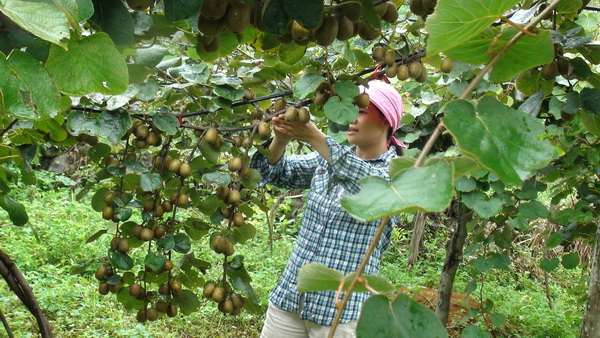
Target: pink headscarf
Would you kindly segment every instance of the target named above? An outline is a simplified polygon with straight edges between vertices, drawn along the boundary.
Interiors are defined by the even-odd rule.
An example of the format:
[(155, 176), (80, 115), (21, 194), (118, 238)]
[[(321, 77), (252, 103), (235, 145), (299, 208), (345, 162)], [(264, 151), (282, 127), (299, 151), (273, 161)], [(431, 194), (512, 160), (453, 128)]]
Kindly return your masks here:
[(360, 92), (366, 92), (369, 96), (371, 102), (382, 112), (392, 129), (392, 136), (388, 141), (388, 145), (393, 144), (398, 147), (404, 148), (408, 147), (396, 138), (393, 135), (400, 125), (403, 114), (403, 105), (401, 96), (394, 87), (389, 84), (379, 80), (373, 80), (368, 83), (368, 88), (361, 85), (359, 87)]

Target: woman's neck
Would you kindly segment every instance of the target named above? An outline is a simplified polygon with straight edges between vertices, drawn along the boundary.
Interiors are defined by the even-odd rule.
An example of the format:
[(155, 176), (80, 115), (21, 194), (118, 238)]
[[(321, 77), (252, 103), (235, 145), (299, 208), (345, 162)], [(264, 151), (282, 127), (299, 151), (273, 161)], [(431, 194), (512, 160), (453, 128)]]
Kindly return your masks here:
[(368, 160), (373, 159), (388, 151), (387, 140), (384, 140), (384, 142), (378, 142), (374, 144), (367, 146), (363, 146), (357, 145), (355, 152), (358, 157), (364, 160)]

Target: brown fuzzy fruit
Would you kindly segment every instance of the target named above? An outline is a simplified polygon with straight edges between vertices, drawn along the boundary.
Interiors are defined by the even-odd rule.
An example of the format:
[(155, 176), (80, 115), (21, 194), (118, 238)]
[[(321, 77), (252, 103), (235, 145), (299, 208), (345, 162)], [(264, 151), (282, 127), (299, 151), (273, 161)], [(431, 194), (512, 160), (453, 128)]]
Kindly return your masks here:
[(163, 265), (163, 270), (166, 271), (171, 271), (173, 269), (174, 265), (172, 261), (168, 259), (165, 262), (164, 267)]
[(204, 140), (208, 143), (212, 145), (216, 145), (218, 137), (218, 133), (216, 129), (214, 128), (209, 128), (206, 132), (204, 138)]
[(354, 26), (354, 25), (348, 18), (343, 15), (339, 15), (335, 18), (337, 18), (338, 24), (338, 31), (337, 36), (336, 38), (341, 41), (345, 41), (355, 35)]
[(143, 226), (139, 224), (137, 224), (133, 226), (131, 230), (131, 235), (136, 238), (139, 238), (140, 236), (140, 234), (143, 228)]
[(391, 78), (397, 76), (397, 73), (398, 67), (396, 63), (391, 64), (393, 65), (388, 65), (385, 70), (385, 75), (389, 78)]
[(235, 226), (240, 227), (243, 225), (244, 225), (245, 221), (244, 217), (241, 213), (237, 212), (233, 215), (233, 217), (232, 221)]
[(287, 108), (287, 103), (285, 99), (281, 98), (279, 98), (274, 102), (273, 107), (274, 112), (277, 112), (282, 111)]
[(172, 203), (170, 201), (166, 201), (166, 200), (161, 203), (163, 204), (161, 204), (165, 212), (171, 212), (173, 209)]
[(179, 174), (180, 176), (185, 178), (191, 176), (192, 172), (191, 167), (189, 163), (182, 163), (179, 168)]
[(398, 14), (398, 10), (396, 7), (393, 2), (387, 2), (386, 5), (387, 7), (386, 12), (382, 18), (385, 22), (389, 23), (393, 23), (397, 21), (399, 16)]
[(290, 30), (292, 37), (295, 41), (304, 41), (308, 39), (310, 32), (309, 30), (301, 26), (297, 21), (293, 21), (291, 25)]
[(296, 108), (294, 107), (290, 107), (285, 111), (284, 116), (285, 121), (289, 122), (293, 122), (297, 120), (298, 114), (298, 112)]
[(139, 139), (145, 140), (147, 137), (149, 133), (149, 129), (148, 126), (141, 124), (143, 125), (139, 125), (134, 131), (134, 135)]
[(558, 74), (558, 67), (557, 63), (553, 61), (552, 63), (546, 64), (543, 65), (541, 71), (542, 78), (546, 80), (553, 80)]
[(240, 192), (237, 190), (233, 189), (232, 188), (227, 196), (226, 201), (229, 205), (235, 205), (240, 203), (241, 197)]
[(109, 289), (109, 284), (105, 282), (103, 282), (99, 284), (98, 291), (101, 295), (106, 295), (108, 294), (110, 290)]
[(124, 253), (128, 252), (130, 248), (130, 244), (128, 240), (124, 238), (122, 238), (119, 242), (117, 250), (123, 253)]
[(204, 0), (200, 13), (202, 17), (213, 20), (217, 20), (222, 18), (226, 14), (228, 5), (228, 1), (218, 0)]
[(187, 207), (189, 204), (189, 198), (187, 194), (182, 194), (184, 193), (180, 194), (177, 201), (177, 205), (180, 207)]
[(203, 288), (203, 297), (207, 298), (211, 298), (214, 290), (216, 287), (216, 283), (211, 281), (207, 281), (209, 282), (206, 282)]
[(215, 287), (211, 295), (212, 300), (216, 302), (220, 302), (224, 299), (225, 295), (225, 291), (223, 288), (219, 287)]
[(158, 310), (155, 308), (148, 308), (146, 312), (147, 320), (152, 321), (156, 321), (158, 318)]
[(147, 321), (146, 309), (144, 308), (143, 308), (139, 310), (138, 311), (136, 315), (136, 320), (141, 323), (143, 323)]
[(444, 73), (449, 73), (452, 71), (453, 65), (453, 60), (448, 57), (447, 57), (443, 59), (441, 63), (440, 70)]
[(108, 275), (108, 270), (105, 266), (100, 266), (96, 271), (95, 273), (95, 277), (99, 280), (105, 280)]
[(421, 64), (418, 62), (414, 61), (410, 63), (409, 62), (408, 68), (409, 72), (409, 76), (414, 79), (416, 79), (421, 75), (422, 69)]
[(266, 122), (263, 121), (258, 124), (258, 134), (261, 139), (266, 140), (270, 138), (271, 134), (271, 129), (270, 125)]
[(114, 214), (114, 210), (111, 206), (107, 206), (103, 208), (102, 213), (102, 217), (106, 220), (110, 220), (113, 218)]
[(105, 203), (106, 204), (110, 206), (111, 205), (114, 203), (114, 198), (115, 200), (116, 196), (115, 192), (111, 191), (109, 191), (104, 195), (103, 200)]
[(174, 173), (179, 173), (179, 170), (182, 163), (181, 160), (177, 159), (173, 159), (175, 160), (172, 160), (168, 167), (168, 170)]
[(362, 8), (360, 4), (354, 1), (348, 0), (346, 0), (342, 2), (341, 8), (344, 15), (347, 18), (352, 22), (355, 23), (361, 21), (362, 13)]
[(141, 292), (142, 289), (140, 285), (136, 283), (133, 284), (129, 286), (129, 293), (132, 297), (137, 298)]
[(373, 60), (379, 62), (379, 61), (383, 61), (385, 56), (386, 51), (385, 51), (384, 47), (380, 46), (375, 46), (372, 50), (372, 56)]
[(176, 304), (170, 303), (169, 302), (166, 313), (168, 317), (173, 317), (177, 316), (178, 311), (178, 307)]
[(397, 70), (397, 76), (398, 80), (403, 81), (407, 80), (409, 77), (409, 71), (408, 66), (403, 64), (404, 65), (400, 65)]
[(239, 308), (243, 307), (244, 303), (244, 299), (239, 295), (237, 294), (233, 294), (231, 297), (231, 298), (234, 308)]
[(228, 186), (219, 186), (216, 191), (216, 194), (217, 198), (221, 200), (225, 200), (227, 197), (229, 193), (229, 189), (230, 190)]
[(156, 226), (153, 231), (153, 235), (155, 239), (159, 239), (163, 238), (166, 232), (166, 230), (164, 226)]
[(354, 104), (358, 106), (359, 107), (364, 108), (368, 107), (370, 102), (369, 95), (366, 93), (361, 93), (354, 98)]
[(223, 300), (225, 301), (220, 302), (218, 308), (221, 312), (229, 314), (233, 312), (233, 304), (231, 300), (229, 299)]
[(323, 18), (322, 24), (315, 32), (315, 36), (317, 43), (323, 46), (327, 46), (331, 45), (336, 38), (338, 33), (339, 26), (336, 17), (331, 15), (327, 14)]
[(138, 11), (146, 11), (151, 6), (153, 1), (151, 0), (127, 0), (127, 5), (132, 9)]
[(240, 33), (244, 31), (248, 25), (250, 21), (250, 12), (249, 8), (244, 1), (238, 0), (234, 0), (229, 4), (226, 15), (226, 20), (227, 26), (231, 32), (236, 33)]
[(395, 63), (396, 55), (396, 51), (391, 49), (387, 50), (386, 50), (384, 54), (384, 62), (388, 65), (396, 64)]
[(153, 239), (154, 237), (154, 232), (152, 229), (145, 227), (141, 230), (140, 235), (140, 240), (145, 241), (149, 241)]
[(233, 172), (237, 172), (241, 169), (243, 164), (241, 159), (239, 157), (235, 157), (228, 161), (228, 167), (229, 171)]
[(307, 108), (301, 107), (303, 108), (298, 109), (298, 121), (302, 123), (308, 123), (310, 120), (310, 113)]

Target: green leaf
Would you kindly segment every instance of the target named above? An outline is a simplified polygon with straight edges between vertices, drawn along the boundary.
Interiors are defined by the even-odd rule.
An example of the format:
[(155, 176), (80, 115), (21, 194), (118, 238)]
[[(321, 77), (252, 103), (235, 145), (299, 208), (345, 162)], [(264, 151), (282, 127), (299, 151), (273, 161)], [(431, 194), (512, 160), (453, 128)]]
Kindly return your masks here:
[(88, 155), (93, 162), (99, 163), (107, 154), (111, 152), (111, 150), (110, 146), (104, 143), (98, 143), (98, 144), (92, 147), (88, 150)]
[(106, 94), (121, 94), (128, 86), (128, 72), (125, 60), (105, 33), (99, 32), (68, 44), (68, 51), (54, 45), (50, 48), (50, 54), (46, 63), (46, 67), (56, 82), (59, 89), (64, 93), (69, 95), (78, 96), (96, 92)]
[(25, 225), (28, 221), (28, 215), (24, 205), (16, 201), (9, 196), (8, 195), (0, 194), (0, 207), (7, 211), (10, 219), (14, 225), (19, 226)]
[[(114, 42), (114, 44), (119, 45), (126, 46), (134, 43), (134, 22), (132, 17), (124, 2), (120, 0), (94, 0), (94, 13), (91, 20), (99, 26)], [(110, 65), (111, 64), (108, 60), (104, 60)]]
[(190, 239), (187, 234), (182, 233), (177, 233), (174, 237), (173, 236), (175, 245), (173, 249), (173, 250), (180, 253), (187, 253), (191, 248), (191, 243)]
[(545, 93), (540, 91), (529, 97), (519, 106), (519, 110), (531, 115), (536, 116), (537, 116), (540, 110), (543, 100), (545, 96)]
[(186, 80), (192, 82), (201, 84), (205, 84), (208, 80), (211, 74), (211, 70), (206, 63), (198, 63), (196, 64), (188, 64), (184, 65), (182, 71), (181, 69), (180, 75)]
[(124, 105), (128, 104), (131, 99), (136, 96), (139, 91), (139, 87), (136, 85), (129, 85), (124, 93), (118, 95), (114, 95), (109, 98), (106, 103), (106, 110), (114, 110), (124, 106)]
[(77, 4), (78, 12), (78, 18), (79, 22), (90, 19), (92, 16), (94, 12), (94, 6), (92, 2), (92, 0), (75, 0)]
[(356, 120), (359, 114), (359, 110), (357, 106), (353, 104), (353, 100), (348, 98), (341, 98), (337, 96), (333, 96), (328, 99), (323, 107), (326, 116), (332, 121), (339, 124), (346, 125)]
[(305, 73), (298, 81), (294, 83), (293, 88), (294, 96), (300, 99), (303, 99), (307, 97), (317, 89), (321, 82), (325, 81), (325, 78), (317, 74), (311, 73)]
[(162, 179), (160, 175), (161, 174), (148, 172), (140, 175), (140, 188), (144, 191), (152, 192), (162, 187)]
[(28, 53), (17, 50), (13, 50), (6, 61), (4, 55), (0, 53), (0, 111), (4, 114), (9, 114), (17, 118), (33, 121), (44, 119), (52, 118), (60, 112), (60, 94), (50, 75), (42, 65)]
[(417, 159), (413, 157), (403, 156), (402, 157), (398, 157), (393, 159), (389, 162), (389, 174), (391, 178), (395, 178), (397, 175), (405, 170), (409, 169), (413, 167)]
[(446, 55), (456, 61), (478, 65), (487, 63), (491, 58), (488, 51), (497, 33), (493, 29), (488, 27), (476, 35), (465, 41), (459, 45), (445, 51)]
[(295, 64), (303, 58), (307, 48), (307, 46), (301, 46), (294, 43), (290, 43), (286, 44), (280, 44), (279, 49), (279, 56), (282, 62), (287, 63), (285, 64), (291, 65)]
[(22, 28), (39, 37), (54, 44), (64, 47), (65, 45), (61, 40), (69, 38), (69, 24), (65, 13), (53, 3), (40, 2), (16, 0), (0, 0), (0, 11)]
[(387, 296), (379, 295), (374, 295), (369, 297), (362, 306), (361, 312), (356, 329), (356, 338), (377, 337), (448, 337), (447, 333), (433, 312), (432, 312), (424, 306), (412, 300), (406, 294), (398, 294), (391, 304)]
[(499, 19), (508, 10), (519, 2), (518, 0), (504, 0), (473, 2), (466, 6), (463, 0), (449, 0), (445, 1), (439, 1), (436, 5), (434, 13), (427, 18), (425, 28), (429, 34), (429, 38), (427, 46), (427, 55), (434, 55), (445, 51), (459, 45), (477, 35), (488, 27), (495, 21)]
[(452, 166), (445, 161), (439, 161), (429, 166), (408, 169), (398, 174), (389, 184), (387, 180), (377, 177), (366, 177), (360, 181), (362, 188), (358, 194), (342, 197), (341, 206), (359, 221), (368, 221), (404, 212), (410, 212), (419, 210), (428, 212), (443, 211), (451, 201), (453, 193)]
[(144, 260), (144, 264), (155, 272), (159, 272), (163, 270), (164, 265), (167, 259), (166, 257), (162, 255), (158, 255), (154, 253), (150, 252), (146, 256)]
[(106, 138), (115, 143), (119, 142), (121, 139), (132, 125), (132, 121), (127, 111), (121, 110), (116, 111), (103, 111), (98, 118), (101, 127), (99, 135)]
[(550, 272), (557, 268), (560, 263), (560, 262), (559, 258), (555, 258), (548, 260), (549, 259), (544, 259), (540, 264), (540, 268), (548, 272)]
[(169, 237), (165, 237), (157, 241), (157, 245), (162, 251), (166, 252), (174, 249), (175, 243), (174, 238), (171, 236), (167, 236)]
[(97, 190), (94, 194), (91, 201), (91, 205), (94, 210), (101, 213), (102, 209), (106, 206), (106, 204), (103, 199), (105, 194), (110, 190), (106, 187), (102, 187)]
[(466, 192), (470, 192), (474, 190), (476, 188), (477, 184), (476, 180), (472, 178), (461, 177), (455, 181), (455, 186), (457, 191)]
[(358, 88), (353, 82), (349, 81), (341, 81), (335, 83), (334, 90), (336, 94), (343, 98), (347, 98), (352, 99), (359, 94), (359, 90)]
[(181, 311), (184, 315), (188, 315), (199, 310), (201, 304), (196, 294), (191, 291), (187, 290), (183, 290), (181, 295), (173, 299), (174, 302), (179, 305)]
[(125, 309), (130, 310), (138, 310), (144, 307), (144, 301), (138, 299), (134, 297), (129, 294), (129, 289), (127, 288), (122, 288), (118, 291), (117, 296), (117, 300), (122, 304)]
[(369, 0), (360, 0), (364, 23), (369, 26), (375, 29), (381, 29), (381, 20), (374, 6), (373, 1)]
[(199, 148), (204, 158), (210, 162), (210, 163), (215, 164), (217, 163), (220, 155), (221, 154), (219, 150), (214, 148), (213, 146), (209, 144), (204, 140), (200, 144)]
[[(370, 287), (380, 293), (384, 293), (391, 292), (395, 291), (395, 287), (386, 279), (384, 277), (373, 275), (362, 275)], [(352, 272), (344, 276), (344, 290), (347, 290), (356, 273)], [(366, 288), (366, 284), (357, 283), (354, 288), (354, 292), (369, 292), (370, 290)]]
[(260, 181), (261, 177), (260, 172), (257, 170), (252, 168), (248, 170), (248, 174), (242, 178), (242, 183), (245, 188), (251, 189), (255, 189)]
[(108, 253), (108, 259), (110, 263), (114, 268), (124, 270), (129, 270), (133, 267), (134, 263), (132, 258), (126, 254), (109, 248)]
[(315, 29), (319, 27), (322, 21), (324, 9), (324, 2), (321, 0), (284, 0), (284, 10), (288, 17), (298, 22), (303, 27), (307, 29)]
[(155, 44), (147, 48), (141, 48), (137, 49), (135, 54), (132, 57), (135, 63), (143, 65), (149, 67), (154, 67), (160, 63), (168, 51), (167, 48), (160, 45)]
[(194, 16), (201, 9), (203, 4), (203, 0), (164, 0), (163, 6), (165, 15), (165, 17), (174, 22), (188, 18)]
[(167, 113), (159, 113), (152, 116), (152, 121), (159, 130), (164, 131), (168, 135), (175, 135), (180, 124), (179, 121), (175, 115)]
[(342, 274), (336, 270), (319, 263), (309, 263), (300, 268), (297, 280), (297, 288), (299, 292), (313, 292), (320, 291), (337, 290), (343, 278)]
[(239, 243), (244, 244), (249, 240), (255, 237), (256, 233), (256, 228), (250, 223), (246, 222), (240, 227), (235, 227), (233, 230), (233, 236), (232, 236), (235, 241)]
[(233, 101), (235, 101), (239, 100), (244, 97), (244, 91), (241, 89), (237, 89), (229, 85), (219, 85), (214, 88), (214, 93), (219, 96), (226, 99)]
[(595, 115), (585, 113), (581, 114), (580, 114), (584, 126), (586, 130), (587, 130), (591, 133), (597, 136), (600, 136), (600, 114), (595, 114)]
[(267, 0), (264, 5), (263, 10), (263, 24), (265, 28), (266, 32), (279, 36), (286, 34), (288, 24), (291, 20), (288, 16), (284, 8), (285, 4), (285, 0)]
[[(543, 64), (549, 63), (554, 60), (554, 44), (551, 38), (549, 31), (540, 29), (536, 37), (526, 36), (522, 37), (501, 56), (494, 66), (489, 78), (495, 82), (504, 82), (510, 80), (515, 76), (521, 72)], [(497, 49), (501, 48), (508, 43), (510, 39), (519, 32), (516, 28), (510, 26), (502, 32), (495, 42), (497, 41)]]
[(108, 233), (109, 232), (105, 229), (103, 229), (96, 232), (88, 238), (85, 242), (85, 244), (91, 243), (95, 241), (101, 237), (103, 235)]
[(580, 258), (577, 252), (572, 252), (567, 254), (563, 255), (561, 263), (564, 268), (567, 269), (572, 269), (576, 268), (579, 264), (580, 260)]
[(503, 204), (501, 199), (497, 197), (492, 198), (488, 199), (482, 191), (477, 191), (470, 193), (462, 195), (462, 199), (466, 206), (473, 210), (482, 218), (489, 218), (496, 215), (502, 210)]
[(580, 95), (582, 108), (589, 114), (594, 115), (600, 113), (600, 89), (592, 88), (585, 88), (581, 91)]
[(442, 119), (444, 124), (457, 141), (462, 154), (474, 158), (485, 167), (493, 172), (507, 184), (521, 184), (523, 179), (527, 178), (535, 169), (546, 166), (554, 156), (554, 149), (548, 141), (540, 141), (540, 135), (544, 133), (544, 128), (540, 121), (532, 116), (510, 108), (504, 105), (492, 97), (486, 96), (479, 103), (476, 111), (474, 106), (466, 101), (459, 100), (449, 103), (446, 107), (446, 116)]
[(552, 234), (551, 234), (546, 241), (546, 245), (548, 248), (552, 248), (556, 247), (561, 244), (564, 238), (560, 232), (556, 232)]

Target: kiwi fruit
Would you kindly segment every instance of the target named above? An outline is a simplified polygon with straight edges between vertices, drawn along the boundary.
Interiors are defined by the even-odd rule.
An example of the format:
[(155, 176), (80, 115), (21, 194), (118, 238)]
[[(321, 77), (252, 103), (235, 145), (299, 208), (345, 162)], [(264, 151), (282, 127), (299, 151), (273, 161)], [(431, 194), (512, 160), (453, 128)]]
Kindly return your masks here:
[(425, 67), (423, 65), (422, 67), (421, 74), (414, 80), (419, 83), (423, 83), (427, 80), (428, 76), (428, 73)]
[(301, 107), (303, 108), (298, 109), (298, 121), (302, 123), (308, 123), (310, 120), (310, 113), (307, 108)]
[(114, 215), (114, 211), (113, 207), (109, 206), (107, 206), (102, 209), (102, 215), (103, 219), (107, 220), (111, 220), (112, 219)]
[(149, 241), (153, 239), (154, 237), (154, 231), (151, 229), (147, 227), (145, 227), (141, 230), (140, 235), (140, 240), (145, 241)]
[(387, 10), (387, 2), (383, 2), (375, 6), (376, 11), (379, 17), (382, 18), (385, 14)]
[(561, 57), (558, 57), (556, 61), (557, 65), (558, 73), (563, 76), (567, 76), (569, 72), (569, 69), (570, 63), (568, 59), (564, 57), (560, 56)]
[(110, 290), (109, 289), (109, 284), (105, 282), (103, 282), (99, 284), (98, 288), (98, 292), (102, 295), (106, 295), (108, 294)]
[(228, 186), (219, 186), (216, 191), (216, 194), (217, 198), (221, 200), (225, 200), (227, 197), (229, 193), (229, 189), (230, 190)]
[(313, 101), (316, 105), (320, 107), (324, 105), (328, 99), (329, 97), (329, 95), (325, 92), (317, 92), (314, 97)]
[(242, 161), (239, 157), (235, 157), (228, 161), (228, 168), (231, 172), (235, 172), (239, 171), (242, 167)]
[(250, 100), (255, 98), (255, 95), (253, 91), (252, 91), (248, 88), (243, 88), (244, 94), (243, 100)]
[(393, 2), (388, 2), (384, 4), (386, 4), (387, 8), (386, 12), (382, 18), (385, 22), (389, 23), (393, 23), (397, 21), (399, 16), (398, 11), (396, 7)]
[(137, 224), (133, 226), (131, 230), (131, 235), (136, 238), (139, 238), (140, 236), (140, 234), (143, 228), (143, 226), (139, 224)]
[(168, 167), (168, 170), (174, 173), (178, 173), (181, 165), (182, 164), (181, 160), (177, 159), (173, 159), (175, 160), (172, 160)]
[(437, 0), (422, 0), (422, 5), (424, 9), (426, 15), (428, 15), (432, 14), (437, 3)]
[(146, 309), (144, 308), (143, 308), (139, 310), (138, 311), (136, 315), (136, 320), (141, 323), (143, 323), (147, 321)]
[(346, 0), (341, 3), (341, 9), (344, 16), (354, 23), (358, 23), (361, 19), (362, 15), (362, 8), (360, 4), (355, 1), (350, 0)]
[(204, 136), (204, 140), (208, 143), (212, 145), (215, 145), (217, 142), (218, 137), (218, 133), (216, 129), (214, 128), (209, 128), (206, 132)]
[(238, 0), (234, 0), (228, 5), (226, 16), (226, 20), (227, 26), (231, 32), (236, 33), (240, 33), (244, 31), (248, 25), (250, 21), (250, 10), (244, 1)]
[(122, 285), (121, 281), (119, 281), (115, 284), (109, 284), (109, 291), (112, 293), (117, 293), (121, 290), (122, 286)]
[(233, 304), (234, 308), (239, 308), (243, 307), (244, 303), (244, 298), (237, 294), (233, 294), (231, 297), (231, 300)]
[(290, 122), (296, 121), (298, 116), (298, 112), (296, 108), (294, 107), (290, 107), (285, 111), (284, 116), (285, 121)]
[(161, 204), (159, 204), (155, 206), (154, 211), (155, 216), (160, 218), (161, 217), (163, 216), (165, 212), (164, 209)]
[(187, 194), (183, 194), (183, 193), (179, 195), (177, 202), (177, 206), (182, 207), (187, 207), (189, 203), (189, 198)]
[(218, 235), (213, 237), (212, 237), (210, 241), (210, 245), (211, 249), (217, 253), (223, 253), (219, 251), (219, 244), (221, 240), (222, 236)]
[(359, 107), (364, 108), (368, 107), (370, 102), (369, 95), (366, 93), (362, 93), (354, 97), (354, 104), (358, 106)]
[(132, 297), (137, 298), (141, 292), (141, 288), (142, 289), (140, 285), (136, 283), (133, 284), (129, 286), (129, 293)]
[(398, 67), (396, 63), (392, 63), (392, 64), (387, 66), (385, 70), (385, 75), (389, 78), (395, 77), (397, 75), (397, 71)]
[(421, 0), (412, 0), (410, 1), (410, 5), (409, 7), (411, 12), (418, 16), (421, 16), (426, 14), (427, 12), (423, 5), (423, 1)]
[(185, 178), (191, 176), (192, 170), (191, 172), (191, 167), (189, 163), (182, 163), (179, 168), (179, 174), (180, 176)]
[(166, 283), (161, 284), (158, 289), (158, 293), (162, 295), (168, 295), (170, 291), (170, 287), (169, 283), (165, 282)]
[(229, 192), (228, 196), (227, 194), (226, 202), (230, 205), (235, 205), (239, 203), (240, 203), (241, 198), (240, 193), (238, 190), (232, 189)]
[(141, 139), (136, 139), (134, 142), (136, 148), (142, 149), (146, 148), (147, 144), (145, 140)]
[(233, 312), (233, 302), (229, 299), (223, 300), (225, 301), (220, 302), (218, 307), (221, 312), (226, 313), (228, 314)]
[(165, 271), (171, 271), (173, 269), (174, 265), (172, 261), (168, 259), (167, 259), (164, 264), (163, 269)]
[(217, 36), (213, 38), (213, 39), (210, 43), (204, 46), (203, 47), (206, 52), (211, 53), (216, 52), (220, 47), (220, 38)]
[(374, 46), (372, 50), (372, 57), (374, 61), (378, 62), (383, 61), (386, 53), (384, 47), (380, 46)]
[(373, 40), (377, 39), (380, 35), (380, 31), (379, 29), (375, 29), (367, 25), (363, 22), (358, 23), (358, 32), (360, 37), (365, 40)]
[(157, 133), (153, 132), (155, 131), (150, 131), (148, 134), (148, 135), (145, 140), (146, 144), (150, 146), (155, 146), (160, 145), (160, 139)]
[(266, 122), (263, 121), (258, 124), (258, 133), (259, 137), (263, 140), (266, 140), (270, 138), (271, 136), (271, 129), (270, 125)]
[(153, 236), (155, 239), (159, 239), (163, 238), (166, 232), (166, 230), (164, 226), (158, 226), (154, 228), (153, 232)]
[(548, 80), (553, 80), (558, 74), (558, 67), (557, 62), (553, 61), (553, 62), (546, 64), (543, 65), (541, 69), (541, 74), (543, 79)]
[(354, 25), (346, 16), (342, 15), (337, 15), (336, 17), (338, 25), (337, 35), (336, 38), (341, 41), (345, 41), (355, 35), (354, 26)]
[(440, 70), (444, 73), (449, 73), (452, 71), (453, 65), (453, 60), (448, 57), (447, 57), (443, 59), (440, 66)]
[(396, 54), (395, 50), (389, 49), (390, 50), (386, 50), (384, 54), (384, 59), (385, 64), (390, 65), (395, 64)]
[(225, 295), (225, 291), (223, 288), (219, 287), (215, 287), (211, 295), (212, 300), (216, 302), (220, 302), (224, 299)]
[(108, 270), (105, 266), (100, 266), (96, 271), (95, 273), (95, 277), (99, 280), (105, 280), (108, 275)]
[(130, 248), (130, 244), (128, 240), (124, 238), (122, 238), (119, 242), (117, 249), (119, 251), (124, 253), (128, 252)]
[(323, 46), (328, 46), (332, 44), (336, 38), (338, 33), (339, 26), (336, 17), (329, 14), (326, 14), (323, 18), (322, 24), (320, 26), (315, 32), (315, 37), (317, 43)]
[(241, 227), (245, 222), (244, 216), (241, 213), (237, 212), (233, 215), (232, 222), (236, 227)]
[(119, 167), (120, 165), (120, 161), (113, 156), (112, 155), (107, 158), (105, 163), (107, 168), (108, 167), (110, 166)]
[(177, 305), (172, 303), (168, 303), (168, 304), (166, 312), (168, 317), (173, 317), (177, 316), (178, 311), (178, 307)]
[(153, 0), (127, 0), (127, 5), (132, 9), (138, 11), (146, 11), (152, 4)]
[(304, 41), (308, 39), (309, 37), (310, 31), (302, 26), (296, 21), (293, 21), (290, 26), (290, 30), (293, 40), (298, 41)]
[(217, 20), (222, 18), (226, 14), (228, 6), (228, 1), (220, 0), (204, 0), (202, 4), (201, 12), (200, 13), (202, 17), (208, 19), (213, 20)]
[(155, 200), (154, 198), (150, 198), (146, 200), (145, 200), (142, 205), (144, 211), (150, 211), (154, 210), (155, 204)]
[(107, 191), (103, 197), (103, 201), (106, 202), (104, 203), (110, 206), (111, 205), (114, 203), (114, 198), (115, 200), (116, 196), (115, 192), (111, 191)]
[(197, 45), (205, 46), (209, 44), (213, 41), (214, 37), (201, 34), (197, 34), (196, 37)]
[(261, 1), (254, 1), (250, 3), (250, 11), (251, 15), (250, 19), (252, 24), (260, 31), (265, 31), (265, 28), (263, 24), (262, 15), (262, 11), (264, 4), (264, 0), (259, 0)]
[(164, 300), (159, 300), (156, 304), (155, 306), (158, 311), (164, 313), (166, 313), (168, 305), (170, 304), (170, 302), (162, 301)]
[(407, 65), (403, 64), (397, 68), (397, 76), (398, 80), (404, 81), (408, 79), (410, 77), (409, 74), (409, 70)]
[[(225, 28), (225, 20), (217, 19), (208, 19), (201, 16), (198, 19), (197, 26), (200, 32), (207, 36), (215, 38), (219, 36), (223, 32)], [(211, 43), (215, 42), (213, 40)]]
[(183, 286), (181, 282), (176, 280), (172, 280), (170, 283), (170, 287), (171, 291), (174, 296), (178, 296), (181, 295), (182, 290), (182, 286)]
[(147, 126), (142, 124), (143, 125), (139, 125), (134, 131), (134, 135), (139, 139), (146, 139), (150, 131), (148, 127)]
[(222, 236), (221, 235), (217, 244), (217, 248), (216, 252), (219, 253), (226, 253), (228, 250), (231, 243), (228, 237)]
[(209, 282), (206, 282), (203, 288), (203, 297), (206, 298), (212, 298), (212, 296), (213, 292), (216, 287), (216, 283), (211, 281), (207, 281)]
[(409, 76), (414, 79), (418, 78), (421, 74), (422, 70), (421, 64), (419, 62), (413, 61), (408, 64)]
[(560, 115), (563, 120), (568, 122), (573, 120), (575, 118), (576, 114), (572, 114), (568, 113), (563, 110), (561, 110)]
[(287, 103), (285, 99), (283, 98), (278, 98), (274, 103), (273, 105), (273, 109), (275, 113), (282, 111), (287, 108)]
[(171, 212), (173, 209), (172, 203), (169, 201), (166, 200), (161, 203), (163, 204), (161, 204), (165, 212)]
[(147, 309), (146, 314), (148, 322), (149, 321), (156, 321), (158, 318), (158, 311), (155, 307)]

